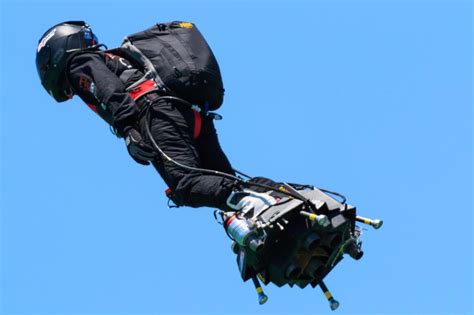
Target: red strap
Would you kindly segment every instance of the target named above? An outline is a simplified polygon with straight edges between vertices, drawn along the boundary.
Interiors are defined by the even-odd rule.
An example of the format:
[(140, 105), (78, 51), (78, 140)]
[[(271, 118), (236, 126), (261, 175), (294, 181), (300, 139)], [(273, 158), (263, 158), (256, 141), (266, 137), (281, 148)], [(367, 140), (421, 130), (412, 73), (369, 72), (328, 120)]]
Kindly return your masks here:
[(194, 139), (196, 140), (199, 136), (201, 132), (202, 122), (201, 115), (199, 112), (195, 111), (194, 112)]
[(232, 216), (225, 221), (224, 224), (225, 229), (227, 229), (227, 228), (231, 223), (232, 221), (236, 219), (236, 216), (234, 215)]
[(109, 52), (105, 52), (105, 55), (111, 59), (115, 59), (116, 55), (113, 54)]
[(147, 80), (145, 81), (134, 88), (130, 91), (129, 92), (129, 93), (133, 100), (136, 100), (141, 96), (150, 91), (155, 89), (155, 82), (151, 80)]
[(85, 104), (90, 108), (96, 113), (97, 113), (97, 109), (96, 105), (88, 103)]

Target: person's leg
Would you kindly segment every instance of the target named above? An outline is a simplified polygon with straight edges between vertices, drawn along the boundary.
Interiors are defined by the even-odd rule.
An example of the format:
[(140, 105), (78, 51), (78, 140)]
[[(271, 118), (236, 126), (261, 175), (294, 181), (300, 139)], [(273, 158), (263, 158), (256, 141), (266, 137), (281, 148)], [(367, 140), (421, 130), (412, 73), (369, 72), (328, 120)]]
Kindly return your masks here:
[[(199, 155), (199, 151), (193, 138), (194, 122), (194, 112), (190, 109), (179, 105), (175, 106), (168, 102), (162, 102), (152, 110), (151, 131), (155, 140), (162, 150), (175, 161), (184, 165), (191, 167), (203, 168), (202, 160)], [(220, 176), (212, 175), (205, 175), (197, 171), (191, 171), (178, 166), (160, 156), (153, 163), (158, 172), (172, 191), (178, 204), (194, 207), (199, 207), (204, 206), (211, 207), (224, 208), (227, 198), (230, 194), (234, 185), (234, 181)], [(141, 121), (141, 131), (145, 138), (148, 138), (144, 127), (145, 119)]]
[[(219, 143), (217, 133), (212, 119), (207, 117), (202, 117), (202, 128), (200, 136), (196, 141), (199, 154), (201, 161), (201, 165), (206, 168), (223, 172), (234, 175), (236, 174), (230, 163), (227, 157), (223, 151)], [(270, 190), (255, 185), (251, 185), (251, 183), (263, 184), (278, 189), (283, 183), (278, 183), (268, 178), (262, 177), (255, 177), (250, 179), (248, 189), (251, 189), (257, 192), (266, 192)]]
[(217, 134), (214, 125), (213, 119), (208, 117), (202, 117), (202, 122), (201, 131), (199, 136), (196, 141), (196, 143), (202, 167), (209, 169), (215, 170), (229, 174), (236, 175), (227, 157), (223, 151), (219, 143)]

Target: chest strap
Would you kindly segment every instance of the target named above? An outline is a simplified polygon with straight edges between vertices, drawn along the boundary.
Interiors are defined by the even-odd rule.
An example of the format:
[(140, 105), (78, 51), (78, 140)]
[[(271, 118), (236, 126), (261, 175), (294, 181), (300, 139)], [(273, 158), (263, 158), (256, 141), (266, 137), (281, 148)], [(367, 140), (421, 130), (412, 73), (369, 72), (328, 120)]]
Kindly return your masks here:
[(138, 99), (142, 96), (150, 92), (155, 91), (157, 90), (156, 83), (152, 80), (149, 79), (144, 81), (130, 89), (129, 87), (127, 90), (132, 99), (136, 101)]
[[(148, 79), (131, 88), (127, 89), (129, 94), (133, 100), (137, 101), (138, 99), (146, 94), (157, 90), (157, 86), (153, 80)], [(195, 140), (199, 137), (202, 127), (202, 117), (200, 112), (193, 107), (192, 106), (194, 117), (194, 125), (193, 136)]]

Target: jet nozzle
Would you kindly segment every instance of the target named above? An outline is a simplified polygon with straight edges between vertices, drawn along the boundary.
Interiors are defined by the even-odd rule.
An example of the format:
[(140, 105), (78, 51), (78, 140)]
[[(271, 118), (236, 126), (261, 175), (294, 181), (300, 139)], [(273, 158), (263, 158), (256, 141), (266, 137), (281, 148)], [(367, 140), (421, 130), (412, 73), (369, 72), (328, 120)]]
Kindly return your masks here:
[(358, 260), (362, 258), (363, 254), (364, 254), (356, 240), (352, 239), (344, 246), (344, 252), (350, 255), (353, 259)]
[(332, 233), (334, 234), (329, 234), (324, 237), (322, 243), (332, 248), (334, 248), (338, 246), (342, 241), (342, 237), (340, 233)]
[(315, 250), (319, 245), (321, 241), (321, 240), (318, 234), (314, 233), (312, 233), (308, 235), (303, 242), (303, 247), (307, 250), (311, 252)]
[(294, 263), (293, 263), (289, 265), (286, 270), (285, 275), (287, 279), (295, 279), (300, 275), (302, 271), (301, 268)]
[(312, 278), (316, 278), (321, 277), (324, 273), (326, 269), (323, 262), (316, 258), (312, 258), (311, 260), (304, 271), (306, 275)]

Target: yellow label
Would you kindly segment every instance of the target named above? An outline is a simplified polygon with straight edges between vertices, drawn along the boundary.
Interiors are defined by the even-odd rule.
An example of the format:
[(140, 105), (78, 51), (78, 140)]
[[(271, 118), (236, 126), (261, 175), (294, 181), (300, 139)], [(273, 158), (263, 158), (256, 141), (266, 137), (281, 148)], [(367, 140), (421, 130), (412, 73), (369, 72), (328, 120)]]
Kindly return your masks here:
[[(281, 186), (277, 189), (285, 193), (290, 193), (285, 187)], [(292, 196), (288, 196), (289, 199), (293, 199), (293, 198)]]
[(327, 299), (333, 298), (332, 297), (332, 296), (330, 292), (328, 291), (327, 291), (323, 293), (325, 294), (325, 295)]
[(289, 192), (285, 187), (281, 186), (280, 185), (279, 190), (283, 192), (289, 193)]
[(316, 215), (314, 214), (310, 214), (308, 218), (310, 218), (308, 219), (312, 221), (316, 220)]
[(364, 223), (367, 224), (371, 224), (372, 223), (370, 219), (364, 219)]
[(180, 27), (185, 28), (193, 28), (193, 24), (189, 22), (182, 22), (178, 25), (180, 25)]
[(256, 290), (257, 293), (262, 293), (263, 291), (264, 290), (260, 287), (257, 287)]

